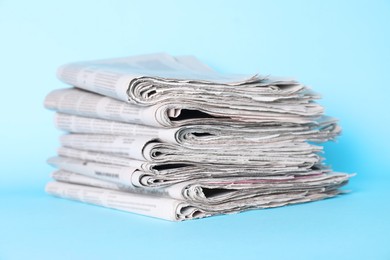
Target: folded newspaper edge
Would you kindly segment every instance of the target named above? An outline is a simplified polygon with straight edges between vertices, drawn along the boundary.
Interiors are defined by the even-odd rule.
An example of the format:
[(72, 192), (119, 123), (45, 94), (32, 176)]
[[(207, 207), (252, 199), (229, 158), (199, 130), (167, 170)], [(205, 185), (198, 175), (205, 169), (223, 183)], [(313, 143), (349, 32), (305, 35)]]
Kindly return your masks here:
[(67, 134), (60, 137), (60, 142), (62, 146), (82, 150), (100, 152), (134, 159), (143, 161), (156, 162), (210, 163), (229, 164), (248, 164), (261, 166), (270, 164), (277, 165), (292, 165), (304, 167), (305, 166), (310, 167), (320, 162), (321, 158), (317, 153), (322, 151), (322, 147), (302, 141), (295, 141), (263, 144), (260, 146), (250, 146), (243, 149), (240, 147), (220, 147), (216, 149), (213, 147), (195, 148), (183, 147), (179, 145), (166, 143), (156, 140), (152, 140), (148, 137), (144, 136), (135, 137), (127, 136), (99, 135), (79, 134)]
[(54, 123), (57, 128), (66, 132), (84, 134), (96, 134), (122, 136), (148, 136), (150, 140), (157, 139), (168, 143), (177, 144), (190, 147), (225, 146), (250, 146), (273, 142), (277, 142), (289, 140), (300, 140), (316, 142), (325, 142), (333, 139), (340, 134), (341, 129), (337, 124), (337, 120), (331, 117), (323, 116), (316, 124), (296, 125), (255, 125), (243, 127), (228, 125), (189, 125), (168, 129), (114, 121), (102, 119), (84, 117), (70, 114), (55, 113)]
[(53, 157), (48, 159), (48, 163), (54, 167), (65, 170), (113, 182), (131, 187), (144, 187), (157, 188), (188, 181), (203, 179), (216, 178), (216, 180), (221, 180), (225, 178), (229, 180), (240, 180), (244, 179), (251, 180), (257, 179), (264, 180), (270, 180), (275, 179), (279, 181), (284, 180), (291, 180), (295, 178), (306, 176), (308, 181), (310, 176), (320, 176), (332, 172), (327, 167), (314, 167), (305, 171), (296, 171), (294, 168), (289, 171), (286, 170), (281, 173), (271, 171), (267, 172), (267, 169), (262, 168), (257, 170), (254, 168), (249, 171), (244, 168), (231, 168), (227, 166), (218, 168), (214, 166), (209, 168), (205, 165), (186, 167), (178, 167), (177, 170), (170, 173), (160, 174), (158, 172), (144, 171), (138, 166), (122, 166), (103, 163), (99, 161), (92, 161), (63, 157)]
[(204, 123), (215, 124), (232, 124), (234, 125), (266, 123), (283, 123), (288, 122), (297, 124), (314, 123), (320, 117), (323, 112), (323, 108), (318, 104), (310, 101), (310, 97), (291, 97), (291, 100), (287, 100), (276, 102), (258, 102), (254, 104), (246, 101), (234, 101), (234, 98), (230, 98), (224, 103), (219, 100), (213, 100), (208, 97), (202, 102), (195, 100), (172, 100), (168, 102), (161, 102), (152, 106), (144, 107), (128, 103), (87, 91), (75, 88), (69, 88), (55, 90), (47, 95), (44, 102), (44, 106), (49, 109), (68, 114), (72, 114), (87, 117), (98, 118), (116, 121), (160, 127), (175, 127), (183, 125)]
[(74, 159), (63, 159), (53, 163), (54, 166), (61, 170), (74, 173), (81, 176), (67, 176), (68, 179), (73, 178), (93, 178), (113, 183), (120, 189), (127, 190), (131, 192), (144, 193), (150, 192), (164, 196), (168, 196), (177, 199), (201, 203), (210, 204), (257, 196), (261, 194), (268, 194), (277, 192), (300, 191), (309, 191), (315, 189), (328, 189), (345, 185), (351, 176), (343, 173), (323, 172), (319, 171), (310, 173), (305, 175), (295, 175), (251, 176), (246, 176), (244, 172), (243, 175), (214, 177), (204, 176), (186, 181), (182, 181), (167, 185), (153, 186), (147, 184), (143, 180), (148, 174), (122, 167), (118, 167), (96, 163), (89, 163), (84, 165), (82, 162)]
[[(141, 105), (152, 105), (168, 100), (172, 97), (184, 100), (194, 100), (198, 95), (194, 94), (193, 89), (211, 98), (231, 97), (233, 92), (234, 98), (249, 101), (276, 93), (280, 95), (284, 93), (290, 94), (298, 92), (305, 87), (292, 79), (263, 77), (257, 75), (249, 76), (220, 74), (204, 65), (194, 57), (184, 59), (166, 54), (153, 54), (116, 59), (79, 62), (66, 64), (60, 67), (57, 72), (58, 78), (68, 84), (120, 100)], [(184, 83), (187, 91), (183, 91)]]
[[(263, 176), (289, 174), (293, 173), (296, 175), (304, 175), (314, 171), (320, 171), (322, 172), (329, 171), (328, 167), (322, 164), (316, 164), (311, 167), (300, 167), (289, 165), (278, 166), (276, 165), (263, 165), (262, 167), (245, 164), (235, 165), (224, 165), (224, 167), (214, 164), (197, 164), (193, 162), (189, 163), (176, 162), (166, 163), (157, 163), (132, 159), (103, 153), (75, 149), (67, 147), (59, 147), (57, 151), (58, 156), (67, 158), (81, 160), (85, 163), (92, 162), (124, 167), (133, 168), (144, 172), (167, 177), (172, 176), (180, 176), (184, 177), (188, 175), (192, 176), (193, 174), (202, 173), (209, 176), (220, 175), (225, 174), (231, 176), (240, 175), (244, 172), (248, 175)], [(51, 164), (52, 159), (49, 159), (49, 164)]]
[(253, 198), (248, 201), (244, 200), (238, 203), (223, 205), (219, 207), (215, 206), (208, 208), (169, 198), (165, 198), (140, 194), (129, 193), (94, 187), (60, 182), (49, 182), (46, 186), (46, 192), (57, 197), (65, 198), (119, 210), (148, 216), (173, 221), (178, 221), (201, 218), (214, 215), (225, 214), (230, 214), (252, 209), (262, 209), (282, 206), (319, 200), (336, 196), (341, 192), (337, 190), (310, 192), (301, 192), (285, 195), (271, 195), (261, 200), (257, 200)]

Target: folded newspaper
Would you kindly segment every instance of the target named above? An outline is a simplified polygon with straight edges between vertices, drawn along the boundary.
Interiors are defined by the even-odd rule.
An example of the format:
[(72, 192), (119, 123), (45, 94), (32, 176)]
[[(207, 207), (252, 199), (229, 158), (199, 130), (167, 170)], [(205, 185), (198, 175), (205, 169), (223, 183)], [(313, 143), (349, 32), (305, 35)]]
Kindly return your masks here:
[(154, 54), (124, 58), (66, 64), (58, 69), (58, 78), (72, 87), (54, 90), (45, 98), (45, 107), (55, 111), (55, 126), (66, 133), (60, 137), (61, 146), (48, 163), (58, 169), (51, 174), (54, 181), (47, 184), (46, 191), (56, 196), (164, 219), (177, 221), (255, 209), (275, 207), (324, 199), (343, 193), (339, 188), (347, 183), (351, 175), (332, 171), (324, 162), (321, 142), (335, 140), (341, 131), (336, 119), (324, 115), (322, 106), (315, 102), (321, 96), (293, 79), (254, 75), (229, 75), (216, 72), (192, 56), (171, 56), (167, 54)]

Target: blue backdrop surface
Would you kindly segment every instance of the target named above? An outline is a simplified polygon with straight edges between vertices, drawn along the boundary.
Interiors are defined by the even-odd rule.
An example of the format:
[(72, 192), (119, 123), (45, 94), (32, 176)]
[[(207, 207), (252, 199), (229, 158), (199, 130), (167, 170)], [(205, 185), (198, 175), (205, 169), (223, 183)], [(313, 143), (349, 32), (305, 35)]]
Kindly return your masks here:
[[(252, 259), (390, 259), (390, 192), (389, 161), (390, 93), (388, 79), (390, 72), (390, 1), (121, 1), (23, 1), (0, 0), (1, 127), (0, 220), (0, 259), (123, 259), (141, 257), (145, 259), (160, 258), (210, 259), (214, 258), (233, 259), (241, 258)], [(50, 197), (42, 191), (52, 169), (44, 163), (46, 158), (55, 154), (59, 132), (52, 126), (52, 113), (44, 110), (42, 103), (45, 95), (54, 88), (65, 87), (55, 78), (55, 70), (59, 65), (70, 61), (127, 56), (161, 51), (176, 55), (192, 54), (221, 72), (254, 73), (293, 76), (323, 94), (322, 102), (328, 114), (339, 118), (344, 131), (338, 142), (325, 144), (327, 161), (335, 170), (358, 174), (346, 188), (353, 192), (337, 198), (313, 203), (268, 210), (260, 210), (181, 223), (172, 223), (160, 220)]]

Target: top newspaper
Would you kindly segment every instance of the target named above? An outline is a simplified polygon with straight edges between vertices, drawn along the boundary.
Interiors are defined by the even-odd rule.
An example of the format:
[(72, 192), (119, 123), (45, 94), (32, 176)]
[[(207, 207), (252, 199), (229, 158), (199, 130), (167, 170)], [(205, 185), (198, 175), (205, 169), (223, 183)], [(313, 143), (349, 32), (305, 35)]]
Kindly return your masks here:
[[(46, 107), (61, 112), (85, 116), (159, 127), (174, 127), (184, 125), (200, 123), (225, 124), (236, 125), (243, 121), (247, 125), (251, 123), (292, 123), (296, 124), (315, 123), (322, 114), (324, 109), (318, 104), (311, 101), (320, 97), (299, 82), (286, 78), (261, 77), (257, 75), (249, 76), (221, 74), (212, 70), (192, 56), (183, 56), (175, 57), (164, 54), (156, 54), (117, 59), (88, 62), (71, 63), (60, 67), (57, 74), (60, 80), (66, 83), (101, 95), (73, 90), (58, 90), (50, 94), (45, 102)], [(71, 104), (65, 100), (74, 100)], [(97, 106), (91, 109), (91, 105)], [(107, 96), (117, 100), (109, 99)]]
[[(142, 105), (153, 105), (165, 99), (161, 94), (160, 87), (169, 93), (175, 93), (174, 98), (194, 98), (190, 92), (177, 92), (177, 79), (187, 83), (193, 83), (194, 87), (197, 85), (208, 85), (214, 94), (220, 90), (219, 84), (235, 85), (239, 85), (251, 83), (257, 83), (264, 79), (257, 76), (244, 76), (220, 74), (205, 65), (192, 56), (180, 56), (174, 57), (167, 54), (153, 54), (149, 55), (136, 56), (125, 58), (74, 63), (67, 64), (59, 68), (57, 75), (59, 79), (69, 84), (121, 100)], [(173, 83), (170, 79), (176, 79)]]

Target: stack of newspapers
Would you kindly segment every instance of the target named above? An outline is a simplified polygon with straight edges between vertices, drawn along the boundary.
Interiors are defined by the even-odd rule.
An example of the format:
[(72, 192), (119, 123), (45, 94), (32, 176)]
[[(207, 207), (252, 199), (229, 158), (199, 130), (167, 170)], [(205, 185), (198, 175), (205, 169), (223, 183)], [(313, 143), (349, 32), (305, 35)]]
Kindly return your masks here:
[(61, 66), (57, 73), (60, 80), (70, 85), (70, 88), (54, 90), (45, 98), (45, 107), (55, 111), (55, 126), (67, 133), (60, 137), (61, 146), (56, 156), (47, 161), (58, 170), (52, 173), (53, 181), (47, 184), (46, 191), (53, 195), (140, 214), (176, 221), (198, 218), (220, 214), (235, 213), (251, 209), (275, 207), (329, 198), (341, 193), (339, 188), (347, 183), (351, 175), (334, 172), (323, 163), (322, 150), (320, 143), (335, 139), (341, 130), (336, 120), (323, 114), (323, 108), (315, 102), (319, 95), (293, 79), (254, 75), (250, 76), (219, 74), (192, 56), (171, 56), (164, 53), (124, 58), (72, 63)]

